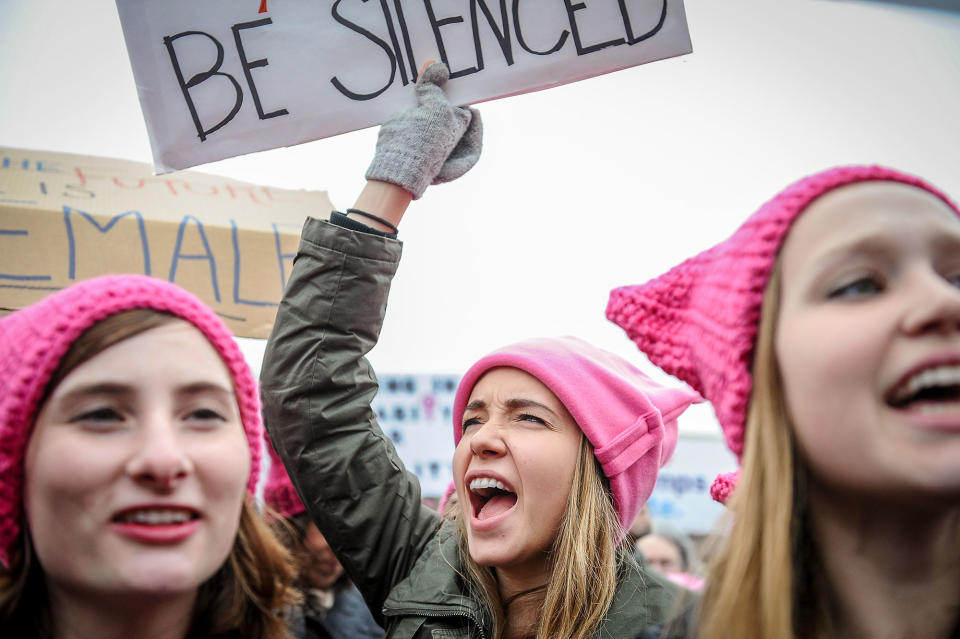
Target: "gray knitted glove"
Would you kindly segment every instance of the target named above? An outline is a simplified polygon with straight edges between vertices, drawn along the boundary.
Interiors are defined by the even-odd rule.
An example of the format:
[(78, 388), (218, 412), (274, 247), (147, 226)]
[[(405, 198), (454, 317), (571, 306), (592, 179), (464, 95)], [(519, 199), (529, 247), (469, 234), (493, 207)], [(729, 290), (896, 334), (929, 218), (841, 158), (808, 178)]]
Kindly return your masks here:
[(366, 178), (388, 182), (401, 186), (418, 199), (422, 196), (428, 185), (451, 181), (466, 173), (479, 160), (482, 144), (482, 121), (476, 109), (452, 106), (444, 95), (442, 87), (449, 78), (449, 71), (443, 63), (433, 63), (421, 74), (416, 85), (417, 106), (393, 116), (380, 127), (375, 156), (366, 173)]

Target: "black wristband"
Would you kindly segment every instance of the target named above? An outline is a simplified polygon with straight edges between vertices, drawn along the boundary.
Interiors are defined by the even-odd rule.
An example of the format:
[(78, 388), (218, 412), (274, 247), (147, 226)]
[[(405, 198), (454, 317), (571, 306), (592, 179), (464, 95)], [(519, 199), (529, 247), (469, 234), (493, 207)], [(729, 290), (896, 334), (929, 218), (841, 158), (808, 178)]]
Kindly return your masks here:
[(336, 225), (350, 230), (392, 239), (397, 239), (397, 234), (391, 233), (374, 228), (358, 220), (346, 216), (343, 212), (337, 211), (332, 211), (329, 218), (330, 222)]
[(399, 232), (397, 227), (384, 219), (377, 216), (355, 208), (349, 208), (345, 210), (347, 214), (353, 213), (375, 221), (389, 228), (395, 235)]

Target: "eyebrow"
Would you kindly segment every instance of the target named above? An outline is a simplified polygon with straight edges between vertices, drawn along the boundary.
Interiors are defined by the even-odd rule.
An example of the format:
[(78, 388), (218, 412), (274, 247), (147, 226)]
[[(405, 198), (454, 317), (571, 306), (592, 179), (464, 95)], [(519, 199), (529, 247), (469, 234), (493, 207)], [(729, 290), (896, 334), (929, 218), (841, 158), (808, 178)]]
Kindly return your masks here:
[[(896, 239), (885, 234), (873, 234), (859, 239), (851, 243), (838, 245), (829, 249), (820, 255), (813, 255), (817, 263), (817, 271), (822, 272), (835, 264), (853, 256), (860, 255), (880, 259), (889, 258), (897, 253)], [(941, 252), (955, 251), (960, 250), (960, 237), (952, 235), (938, 235), (931, 239), (931, 245), (934, 251)]]
[[(533, 407), (543, 409), (553, 415), (556, 415), (555, 411), (543, 404), (534, 400), (519, 398), (510, 398), (505, 403), (508, 409), (515, 410)], [(465, 411), (474, 410), (483, 410), (488, 406), (484, 400), (478, 399), (472, 401), (465, 407)]]
[[(85, 396), (100, 395), (119, 397), (132, 394), (135, 392), (133, 387), (125, 384), (113, 382), (102, 382), (81, 386), (69, 391), (59, 398), (59, 402), (69, 402)], [(218, 394), (228, 398), (234, 397), (233, 391), (218, 383), (201, 381), (188, 384), (175, 389), (175, 393), (180, 396), (190, 396), (208, 393)]]
[(234, 394), (232, 388), (227, 388), (220, 384), (213, 382), (196, 382), (177, 388), (175, 392), (179, 395), (194, 395), (208, 393), (222, 394), (231, 398)]

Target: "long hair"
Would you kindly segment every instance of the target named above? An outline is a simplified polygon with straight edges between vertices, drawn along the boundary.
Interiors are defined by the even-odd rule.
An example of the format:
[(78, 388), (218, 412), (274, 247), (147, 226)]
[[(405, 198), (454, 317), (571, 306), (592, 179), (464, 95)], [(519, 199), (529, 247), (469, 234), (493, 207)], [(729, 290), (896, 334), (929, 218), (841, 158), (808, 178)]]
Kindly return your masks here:
[[(277, 613), (298, 597), (293, 587), (294, 571), (291, 556), (274, 535), (252, 504), (252, 499), (247, 495), (241, 509), (237, 535), (228, 558), (216, 573), (199, 587), (188, 637), (286, 639), (290, 636), (283, 620)], [(28, 636), (49, 639), (55, 636), (44, 574), (34, 554), (26, 524), (12, 547), (9, 567), (0, 567), (0, 625), (13, 636)], [(86, 331), (73, 343), (53, 374), (40, 403), (44, 403), (54, 388), (76, 367), (119, 342), (177, 320), (177, 316), (148, 309), (136, 309), (109, 316)]]
[[(549, 552), (550, 572), (535, 631), (536, 639), (586, 639), (592, 636), (605, 617), (611, 605), (616, 591), (618, 571), (629, 555), (629, 550), (620, 540), (621, 528), (608, 483), (594, 456), (592, 446), (582, 435), (570, 493), (556, 538)], [(468, 588), (483, 604), (490, 617), (495, 639), (503, 638), (507, 623), (505, 607), (500, 595), (494, 569), (476, 564), (470, 556), (462, 507), (457, 505), (453, 514), (459, 530), (459, 554)]]
[(826, 601), (811, 539), (806, 526), (804, 485), (806, 469), (797, 454), (775, 353), (775, 338), (779, 309), (781, 275), (778, 259), (765, 290), (752, 371), (754, 384), (746, 422), (746, 439), (740, 479), (728, 502), (728, 516), (732, 521), (729, 536), (709, 566), (707, 583), (698, 618), (697, 639), (717, 639), (734, 636), (743, 639), (809, 639), (823, 634), (827, 627)]

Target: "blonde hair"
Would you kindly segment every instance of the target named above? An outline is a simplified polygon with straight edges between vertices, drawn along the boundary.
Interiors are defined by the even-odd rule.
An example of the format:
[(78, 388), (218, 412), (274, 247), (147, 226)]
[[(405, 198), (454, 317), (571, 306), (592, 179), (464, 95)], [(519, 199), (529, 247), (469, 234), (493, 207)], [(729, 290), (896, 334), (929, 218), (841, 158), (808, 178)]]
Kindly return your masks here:
[[(629, 557), (627, 546), (620, 542), (621, 528), (608, 483), (594, 456), (592, 445), (582, 436), (575, 470), (565, 512), (549, 555), (551, 570), (535, 630), (535, 639), (586, 639), (592, 636), (605, 617), (613, 601), (619, 568)], [(467, 587), (484, 605), (489, 615), (495, 639), (503, 638), (507, 624), (506, 613), (493, 569), (479, 565), (470, 558), (462, 509), (457, 505), (453, 514), (459, 529), (459, 553), (461, 565), (465, 567)]]
[(805, 467), (797, 455), (775, 352), (775, 338), (779, 307), (781, 277), (779, 259), (775, 264), (764, 294), (752, 372), (754, 384), (746, 422), (746, 438), (740, 478), (728, 504), (728, 516), (733, 520), (729, 536), (709, 566), (707, 583), (698, 618), (697, 639), (716, 639), (733, 636), (743, 639), (766, 639), (770, 637), (793, 639), (824, 636), (829, 625), (824, 589), (815, 566), (813, 545), (806, 528), (804, 485)]

